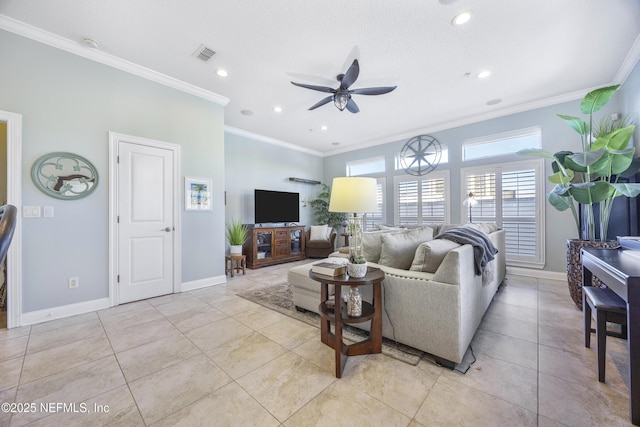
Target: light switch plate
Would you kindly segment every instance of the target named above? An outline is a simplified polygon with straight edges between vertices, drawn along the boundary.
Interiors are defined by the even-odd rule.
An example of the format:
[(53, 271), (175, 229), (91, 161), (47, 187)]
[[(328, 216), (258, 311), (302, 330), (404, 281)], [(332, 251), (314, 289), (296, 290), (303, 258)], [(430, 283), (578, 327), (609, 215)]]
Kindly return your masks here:
[(23, 217), (28, 218), (37, 218), (41, 217), (41, 207), (39, 206), (23, 206)]
[(51, 218), (54, 217), (54, 207), (52, 206), (44, 206), (43, 211), (43, 216), (47, 218)]

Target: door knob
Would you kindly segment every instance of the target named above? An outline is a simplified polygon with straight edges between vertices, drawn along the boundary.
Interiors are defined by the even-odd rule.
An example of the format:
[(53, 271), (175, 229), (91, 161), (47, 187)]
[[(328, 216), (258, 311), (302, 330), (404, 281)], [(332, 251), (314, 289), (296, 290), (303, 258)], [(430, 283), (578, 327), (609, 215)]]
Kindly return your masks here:
[(163, 230), (166, 232), (170, 232), (171, 231), (171, 227), (167, 227)]

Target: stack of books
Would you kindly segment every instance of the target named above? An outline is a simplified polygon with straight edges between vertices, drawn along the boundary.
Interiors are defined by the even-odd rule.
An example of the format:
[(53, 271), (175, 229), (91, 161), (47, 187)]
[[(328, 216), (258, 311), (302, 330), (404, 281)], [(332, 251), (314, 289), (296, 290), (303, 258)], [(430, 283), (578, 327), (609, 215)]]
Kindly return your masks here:
[(313, 265), (311, 269), (314, 273), (319, 274), (330, 276), (338, 276), (346, 274), (346, 265), (327, 262), (321, 262)]

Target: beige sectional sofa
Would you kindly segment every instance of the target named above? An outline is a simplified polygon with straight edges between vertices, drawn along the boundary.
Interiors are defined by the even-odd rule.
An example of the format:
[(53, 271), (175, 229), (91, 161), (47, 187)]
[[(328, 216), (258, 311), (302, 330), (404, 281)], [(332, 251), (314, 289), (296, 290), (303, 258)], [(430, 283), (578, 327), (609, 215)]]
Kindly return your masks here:
[[(474, 268), (474, 247), (468, 243), (462, 245), (446, 240), (431, 238), (452, 226), (431, 224), (430, 231), (424, 228), (409, 230), (388, 229), (365, 234), (365, 252), (370, 266), (382, 269), (386, 275), (383, 285), (383, 336), (431, 354), (443, 365), (453, 367), (461, 361), (495, 293), (505, 277), (505, 231), (496, 229), (494, 225), (470, 225), (485, 232), (498, 251), (494, 260), (488, 263), (482, 275), (476, 275)], [(320, 285), (308, 277), (312, 263), (290, 269), (288, 280), (293, 289), (294, 304), (300, 309), (318, 312)], [(371, 301), (371, 287), (365, 286), (361, 291), (365, 300)], [(369, 322), (354, 325), (368, 330)], [(340, 258), (328, 258), (340, 263)]]

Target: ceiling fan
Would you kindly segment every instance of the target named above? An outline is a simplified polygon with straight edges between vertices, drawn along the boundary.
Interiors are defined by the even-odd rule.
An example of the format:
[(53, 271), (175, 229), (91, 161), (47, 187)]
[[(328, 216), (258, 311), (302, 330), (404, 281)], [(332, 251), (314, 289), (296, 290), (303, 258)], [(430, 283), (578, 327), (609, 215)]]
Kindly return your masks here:
[(337, 75), (336, 79), (340, 82), (340, 86), (336, 89), (324, 86), (320, 86), (291, 82), (294, 85), (309, 89), (332, 94), (310, 107), (309, 110), (313, 110), (330, 102), (333, 101), (335, 106), (342, 112), (345, 108), (352, 113), (359, 113), (359, 108), (352, 98), (352, 94), (373, 95), (381, 95), (392, 91), (398, 86), (379, 87), (352, 89), (348, 89), (357, 79), (359, 75), (359, 64), (356, 58), (346, 72), (346, 73)]

